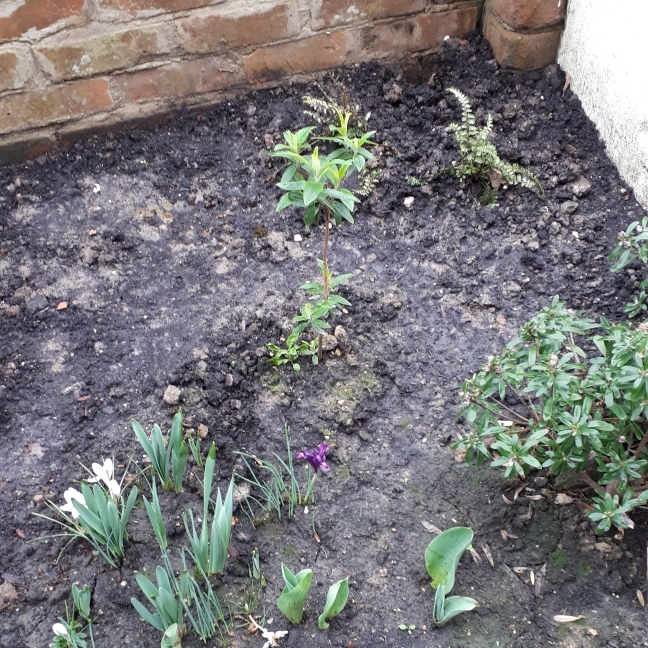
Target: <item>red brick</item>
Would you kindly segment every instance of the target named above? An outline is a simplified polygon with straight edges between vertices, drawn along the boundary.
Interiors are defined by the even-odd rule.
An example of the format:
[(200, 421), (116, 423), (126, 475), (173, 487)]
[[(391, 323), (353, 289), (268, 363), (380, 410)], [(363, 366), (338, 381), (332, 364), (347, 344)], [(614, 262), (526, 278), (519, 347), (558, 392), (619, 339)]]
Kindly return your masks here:
[(237, 84), (244, 80), (242, 69), (238, 62), (230, 58), (212, 57), (195, 60), (175, 62), (158, 67), (116, 77), (115, 81), (121, 92), (123, 100), (128, 103), (160, 99), (178, 98), (221, 90)]
[(186, 52), (197, 53), (214, 52), (226, 46), (236, 48), (275, 42), (300, 34), (300, 25), (298, 7), (294, 1), (272, 5), (263, 5), (254, 8), (253, 12), (227, 12), (211, 9), (194, 13), (188, 18), (176, 21), (181, 45)]
[(27, 85), (31, 80), (33, 76), (33, 71), (28, 50), (20, 46), (18, 47), (9, 47), (3, 48), (0, 52), (0, 91), (21, 89)]
[(344, 24), (369, 20), (374, 20), (413, 14), (424, 11), (426, 4), (425, 0), (311, 0), (311, 12), (313, 29), (318, 30), (333, 27)]
[(490, 10), (486, 12), (484, 23), (484, 35), (490, 44), (497, 61), (504, 67), (519, 69), (533, 69), (543, 67), (555, 62), (562, 33), (561, 27), (546, 31), (531, 33), (516, 32), (510, 29)]
[(567, 0), (491, 0), (491, 8), (505, 24), (516, 30), (535, 29), (540, 29), (557, 25), (564, 19)]
[(13, 39), (21, 36), (31, 29), (41, 30), (63, 19), (73, 19), (72, 22), (82, 22), (85, 0), (23, 0), (21, 4), (9, 14), (0, 16), (0, 40)]
[(225, 0), (98, 0), (98, 6), (100, 10), (123, 12), (132, 15), (148, 15), (181, 11), (193, 9), (225, 2)]
[(263, 47), (244, 57), (245, 70), (248, 80), (252, 82), (263, 82), (281, 77), (288, 74), (313, 72), (328, 69), (339, 66), (346, 62), (353, 51), (350, 34), (342, 32), (337, 32), (332, 34), (321, 34), (297, 41), (274, 46)]
[(147, 61), (157, 55), (170, 52), (171, 46), (166, 37), (165, 24), (159, 24), (117, 31), (92, 38), (87, 37), (88, 32), (84, 29), (80, 36), (61, 38), (57, 35), (40, 43), (34, 50), (41, 67), (47, 76), (57, 81), (100, 74), (114, 70), (131, 67)]
[(371, 52), (383, 53), (390, 55), (402, 55), (411, 52), (436, 49), (440, 48), (446, 36), (460, 36), (476, 28), (477, 14), (477, 7), (468, 7), (454, 10), (423, 14), (406, 19), (384, 24), (374, 25), (365, 36), (365, 48)]
[(44, 90), (34, 91), (6, 96), (0, 100), (0, 133), (14, 132), (57, 122), (64, 122), (106, 109), (113, 105), (106, 79), (91, 79), (78, 81)]

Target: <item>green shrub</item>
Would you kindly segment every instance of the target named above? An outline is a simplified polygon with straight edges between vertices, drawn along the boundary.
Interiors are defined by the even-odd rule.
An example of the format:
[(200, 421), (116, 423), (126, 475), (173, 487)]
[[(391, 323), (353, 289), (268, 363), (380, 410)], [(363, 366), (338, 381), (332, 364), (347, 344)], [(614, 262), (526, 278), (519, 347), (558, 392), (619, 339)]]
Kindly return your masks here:
[(643, 490), (648, 461), (646, 426), (648, 422), (648, 325), (611, 324), (601, 317), (600, 324), (569, 309), (555, 297), (551, 305), (524, 325), (516, 338), (509, 342), (499, 356), (491, 357), (478, 373), (463, 383), (463, 415), (472, 428), (454, 447), (466, 449), (466, 461), (475, 460), (478, 466), (491, 458), (493, 466), (503, 467), (506, 478), (524, 477), (530, 469), (549, 468), (554, 474), (595, 469), (597, 481), (586, 478), (595, 488), (594, 506), (588, 516), (598, 523), (597, 531), (606, 532), (612, 524), (618, 527), (634, 527), (627, 513), (648, 501), (648, 490)]

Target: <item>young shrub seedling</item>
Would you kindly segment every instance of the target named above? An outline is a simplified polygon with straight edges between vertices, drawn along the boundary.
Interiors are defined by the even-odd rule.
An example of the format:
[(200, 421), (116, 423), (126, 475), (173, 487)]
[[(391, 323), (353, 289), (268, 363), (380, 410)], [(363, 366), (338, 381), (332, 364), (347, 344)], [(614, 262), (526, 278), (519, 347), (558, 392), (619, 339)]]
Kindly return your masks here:
[[(376, 131), (370, 131), (359, 136), (348, 131), (351, 114), (338, 111), (336, 115), (338, 122), (329, 126), (330, 135), (317, 137), (318, 141), (334, 146), (330, 153), (321, 156), (319, 146), (311, 147), (310, 138), (314, 127), (301, 128), (296, 134), (288, 130), (284, 134), (285, 144), (277, 144), (271, 156), (285, 159), (288, 164), (278, 185), (284, 192), (277, 206), (277, 212), (291, 206), (303, 209), (306, 229), (320, 222), (320, 215), (324, 217), (324, 236), (321, 265), (323, 283), (314, 303), (305, 305), (296, 319), (298, 335), (309, 326), (318, 334), (318, 359), (322, 359), (322, 341), (325, 330), (331, 327), (325, 320), (343, 304), (350, 305), (340, 297), (330, 295), (331, 275), (328, 264), (329, 231), (332, 217), (338, 227), (345, 220), (353, 224), (352, 211), (359, 200), (350, 190), (341, 186), (351, 173), (365, 168), (367, 161), (375, 159), (366, 147), (374, 144), (370, 138)], [(292, 347), (297, 347), (297, 339), (293, 339)]]
[(151, 462), (152, 469), (159, 477), (165, 491), (173, 490), (178, 494), (182, 487), (182, 482), (188, 459), (188, 447), (182, 436), (183, 415), (180, 408), (174, 417), (169, 437), (166, 443), (159, 426), (155, 424), (149, 438), (142, 427), (136, 420), (132, 420), (132, 427), (137, 438), (144, 451)]
[(328, 591), (323, 613), (318, 617), (318, 627), (323, 630), (329, 628), (329, 621), (343, 610), (348, 600), (349, 593), (348, 576), (346, 578), (331, 585)]
[(277, 601), (277, 605), (281, 612), (293, 623), (297, 625), (301, 623), (303, 615), (303, 608), (311, 585), (313, 573), (310, 569), (301, 570), (298, 574), (294, 574), (282, 563), (282, 572), (285, 584), (282, 594)]
[[(519, 185), (532, 190), (541, 197), (545, 196), (544, 191), (539, 181), (533, 173), (527, 169), (518, 165), (501, 160), (494, 145), (490, 140), (493, 125), (492, 116), (488, 115), (486, 125), (482, 128), (477, 127), (474, 114), (467, 96), (456, 88), (447, 88), (460, 102), (462, 110), (461, 122), (450, 124), (459, 147), (459, 162), (448, 170), (460, 179), (472, 177), (483, 182), (486, 188), (491, 188), (496, 192), (502, 184), (510, 186)], [(489, 195), (487, 204), (492, 206), (494, 202), (494, 197)]]
[[(648, 502), (646, 479), (648, 471), (648, 436), (645, 431), (648, 420), (648, 323), (635, 327), (628, 324), (613, 325), (602, 318), (599, 324), (569, 309), (557, 298), (527, 323), (497, 357), (490, 357), (477, 374), (463, 384), (463, 417), (475, 427), (453, 447), (466, 449), (466, 461), (476, 460), (478, 466), (494, 455), (492, 465), (502, 467), (506, 478), (525, 477), (530, 469), (549, 468), (555, 475), (575, 470), (597, 491), (588, 518), (598, 523), (597, 531), (602, 534), (613, 525), (622, 528), (635, 526), (628, 514), (631, 510)], [(598, 471), (598, 483), (582, 471), (593, 467)], [(598, 350), (598, 355), (584, 351), (583, 347)], [(576, 336), (583, 337), (588, 344), (577, 343)], [(592, 329), (599, 329), (603, 334), (591, 335)]]
[(473, 536), (472, 530), (465, 527), (454, 527), (443, 532), (431, 541), (425, 553), (425, 560), (428, 573), (432, 579), (432, 586), (436, 591), (434, 605), (434, 621), (437, 626), (441, 626), (460, 613), (470, 611), (478, 605), (477, 601), (467, 597), (454, 596), (445, 598), (454, 585), (455, 574), (460, 558), (464, 551), (470, 547)]

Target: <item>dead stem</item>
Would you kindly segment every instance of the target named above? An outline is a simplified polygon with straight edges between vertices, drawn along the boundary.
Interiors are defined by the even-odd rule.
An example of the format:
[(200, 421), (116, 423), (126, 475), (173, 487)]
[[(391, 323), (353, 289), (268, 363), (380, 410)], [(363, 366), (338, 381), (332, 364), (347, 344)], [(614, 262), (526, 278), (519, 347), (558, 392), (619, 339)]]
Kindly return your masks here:
[[(325, 221), (325, 227), (323, 251), (322, 259), (323, 263), (323, 297), (324, 301), (328, 301), (329, 285), (328, 278), (329, 276), (327, 258), (327, 252), (329, 239), (330, 213), (328, 208), (324, 207)], [(323, 334), (318, 334), (318, 359), (321, 360), (323, 352)]]

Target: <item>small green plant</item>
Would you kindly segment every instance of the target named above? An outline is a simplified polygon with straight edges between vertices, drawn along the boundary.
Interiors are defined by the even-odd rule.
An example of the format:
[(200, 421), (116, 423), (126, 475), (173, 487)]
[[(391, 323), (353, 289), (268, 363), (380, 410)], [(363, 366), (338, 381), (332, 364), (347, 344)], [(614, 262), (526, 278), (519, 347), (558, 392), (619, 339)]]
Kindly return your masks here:
[(282, 573), (285, 584), (281, 595), (277, 601), (277, 605), (281, 612), (293, 623), (297, 625), (302, 622), (304, 604), (310, 588), (313, 574), (312, 570), (308, 569), (301, 570), (298, 574), (294, 574), (282, 563)]
[[(289, 429), (286, 424), (284, 431), (287, 454), (287, 459), (285, 460), (275, 453), (275, 457), (279, 463), (278, 466), (266, 459), (262, 459), (244, 452), (234, 452), (241, 458), (247, 470), (248, 476), (237, 474), (235, 476), (251, 485), (258, 490), (260, 498), (253, 496), (249, 498), (261, 507), (265, 516), (272, 516), (274, 511), (278, 519), (282, 519), (282, 512), (286, 506), (288, 519), (293, 518), (295, 505), (307, 504), (312, 496), (312, 481), (309, 481), (309, 488), (305, 496), (302, 495), (301, 489), (295, 473), (289, 435)], [(258, 520), (248, 503), (248, 514), (253, 524)], [(255, 465), (268, 475), (268, 480), (263, 479), (252, 466)]]
[(348, 576), (346, 578), (335, 583), (329, 588), (323, 613), (318, 617), (318, 627), (323, 630), (329, 628), (329, 621), (343, 610), (347, 602), (349, 594)]
[[(233, 493), (234, 481), (232, 477), (227, 493), (223, 499), (219, 488), (214, 506), (211, 527), (208, 522), (208, 518), (216, 454), (215, 444), (212, 443), (205, 466), (205, 474), (203, 486), (203, 513), (200, 534), (196, 531), (192, 510), (188, 510), (183, 515), (184, 526), (191, 546), (190, 554), (199, 573), (204, 576), (219, 575), (223, 573), (230, 539), (233, 509)], [(191, 529), (187, 520), (188, 511)]]
[(81, 624), (76, 618), (77, 612), (87, 624), (85, 629), (89, 632), (92, 648), (95, 648), (95, 644), (92, 629), (92, 625), (93, 621), (90, 615), (91, 597), (91, 593), (87, 584), (81, 590), (75, 582), (71, 587), (73, 600), (73, 604), (71, 610), (65, 603), (66, 619), (59, 618), (58, 622), (53, 625), (52, 630), (55, 636), (49, 648), (87, 648), (87, 644), (85, 640), (86, 635), (82, 628)]
[[(492, 115), (488, 115), (486, 125), (482, 128), (478, 128), (468, 97), (456, 88), (447, 88), (460, 102), (462, 110), (461, 122), (450, 124), (459, 147), (459, 162), (448, 170), (460, 179), (472, 177), (483, 182), (495, 191), (503, 184), (511, 186), (518, 184), (533, 191), (541, 197), (545, 195), (538, 178), (529, 170), (516, 164), (507, 162), (500, 159), (495, 146), (490, 140), (493, 126)], [(493, 204), (495, 200), (489, 191), (486, 204)]]
[(153, 614), (136, 598), (131, 598), (131, 603), (141, 617), (158, 630), (163, 633), (162, 647), (168, 646), (179, 647), (186, 630), (183, 619), (183, 606), (181, 597), (172, 584), (173, 576), (171, 571), (171, 579), (165, 567), (157, 566), (156, 571), (156, 585), (146, 576), (140, 572), (135, 575), (135, 580), (149, 602), (153, 607)]
[[(609, 260), (617, 260), (611, 268), (611, 272), (617, 272), (637, 259), (641, 260), (644, 264), (648, 264), (648, 217), (643, 217), (641, 224), (637, 221), (631, 223), (625, 231), (619, 232), (617, 245), (609, 256)], [(648, 288), (648, 275), (640, 282), (640, 292), (633, 297), (632, 301), (625, 305), (624, 311), (631, 319), (647, 311), (645, 288)]]
[(298, 341), (301, 331), (293, 330), (286, 340), (286, 347), (283, 348), (273, 343), (268, 343), (267, 346), (270, 352), (270, 361), (272, 365), (279, 366), (290, 364), (295, 372), (299, 372), (301, 369), (299, 362), (299, 357), (310, 357), (314, 365), (318, 364), (317, 349), (318, 343), (317, 339), (309, 341)]
[(187, 439), (188, 445), (194, 460), (196, 464), (200, 469), (204, 469), (204, 462), (203, 457), (201, 451), (201, 439), (199, 434), (196, 434), (195, 440), (193, 435), (189, 434)]
[(183, 421), (182, 409), (179, 409), (173, 420), (168, 442), (166, 443), (159, 425), (155, 424), (149, 438), (141, 426), (136, 420), (132, 421), (133, 430), (139, 442), (150, 461), (154, 473), (158, 475), (165, 491), (173, 490), (178, 494), (182, 487), (182, 482), (188, 459), (188, 445), (183, 439), (182, 429)]
[[(465, 381), (462, 389), (463, 417), (473, 427), (454, 447), (466, 449), (466, 461), (476, 460), (478, 466), (492, 457), (492, 465), (502, 467), (506, 478), (524, 477), (530, 469), (549, 468), (556, 474), (579, 471), (596, 492), (589, 518), (598, 523), (597, 530), (600, 534), (614, 525), (621, 528), (635, 526), (627, 514), (633, 509), (648, 502), (648, 492), (645, 488), (648, 465), (646, 425), (648, 418), (648, 323), (633, 326), (627, 323), (613, 325), (602, 318), (599, 324), (568, 308), (556, 296), (550, 306), (526, 323), (498, 356), (491, 356), (472, 379)], [(586, 469), (596, 469), (598, 477), (596, 482), (585, 473)], [(597, 328), (602, 334), (591, 334)]]
[(460, 613), (469, 611), (477, 607), (477, 601), (467, 597), (454, 596), (446, 598), (454, 586), (455, 574), (460, 558), (464, 551), (470, 547), (473, 536), (472, 530), (465, 527), (454, 527), (443, 532), (431, 541), (425, 552), (425, 562), (428, 573), (432, 579), (432, 586), (436, 591), (434, 605), (434, 621), (437, 626), (441, 626)]
[(74, 488), (68, 488), (64, 493), (65, 504), (58, 506), (50, 501), (46, 503), (59, 517), (54, 518), (38, 513), (34, 514), (45, 519), (52, 521), (63, 527), (64, 532), (45, 537), (70, 537), (71, 541), (78, 538), (90, 543), (94, 550), (112, 567), (118, 568), (123, 560), (125, 543), (128, 537), (126, 527), (138, 495), (137, 487), (132, 488), (127, 500), (123, 496), (122, 485), (113, 479), (112, 460), (106, 460), (103, 466), (93, 464), (102, 475), (89, 481), (98, 482), (91, 488), (88, 482), (81, 482), (81, 492)]
[(408, 625), (407, 624), (401, 623), (398, 627), (400, 630), (406, 632), (411, 636), (413, 631), (416, 629), (416, 626), (412, 624)]
[[(314, 127), (303, 128), (295, 133), (287, 130), (284, 134), (285, 144), (278, 144), (271, 155), (286, 160), (288, 164), (278, 185), (284, 192), (277, 206), (277, 212), (291, 206), (303, 209), (306, 229), (320, 222), (320, 214), (324, 215), (324, 236), (321, 265), (323, 278), (321, 294), (317, 295), (314, 305), (308, 304), (302, 307), (297, 321), (299, 333), (310, 325), (318, 336), (318, 359), (322, 359), (322, 342), (324, 330), (330, 326), (324, 320), (335, 311), (341, 302), (329, 298), (331, 276), (328, 264), (328, 251), (329, 233), (332, 217), (338, 227), (345, 220), (353, 224), (352, 212), (359, 199), (342, 185), (351, 173), (363, 171), (368, 161), (375, 160), (366, 147), (374, 144), (370, 139), (375, 131), (357, 134), (350, 130), (351, 113), (337, 110), (336, 115), (337, 123), (329, 126), (330, 135), (315, 137), (320, 142), (334, 146), (328, 155), (320, 155), (319, 145), (312, 148), (310, 138)], [(296, 339), (293, 346), (297, 346)]]
[(406, 175), (405, 178), (407, 182), (408, 186), (413, 187), (421, 186), (421, 182), (418, 178), (414, 176)]

